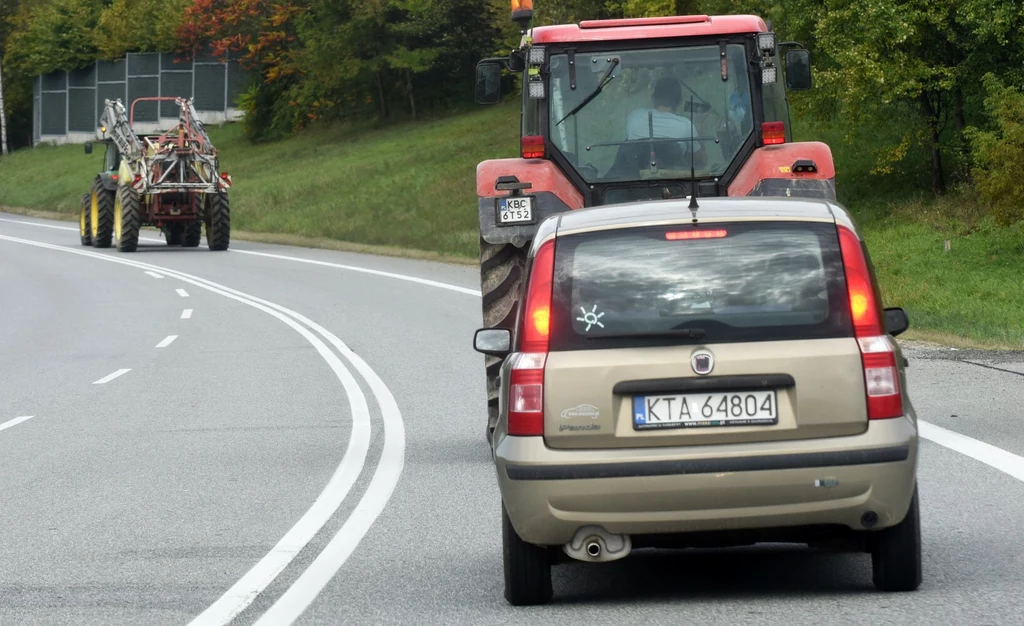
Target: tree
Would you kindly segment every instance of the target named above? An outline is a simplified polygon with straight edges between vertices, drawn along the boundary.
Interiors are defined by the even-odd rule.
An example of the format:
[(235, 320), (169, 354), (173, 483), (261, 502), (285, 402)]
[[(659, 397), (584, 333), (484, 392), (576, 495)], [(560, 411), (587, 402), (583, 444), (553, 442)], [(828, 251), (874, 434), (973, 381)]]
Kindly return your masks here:
[[(96, 47), (102, 58), (111, 59), (122, 58), (127, 52), (169, 52), (175, 50), (177, 43), (176, 33), (184, 18), (185, 9), (191, 4), (191, 0), (114, 0), (100, 14), (94, 37)], [(140, 28), (140, 22), (145, 23), (145, 28)]]

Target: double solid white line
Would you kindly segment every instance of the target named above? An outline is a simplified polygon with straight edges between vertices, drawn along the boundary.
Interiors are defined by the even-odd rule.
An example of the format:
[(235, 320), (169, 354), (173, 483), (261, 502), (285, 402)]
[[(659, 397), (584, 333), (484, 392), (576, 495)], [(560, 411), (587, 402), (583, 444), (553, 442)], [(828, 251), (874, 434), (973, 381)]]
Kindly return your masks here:
[[(338, 358), (339, 353), (355, 368), (371, 390), (379, 407), (384, 427), (383, 450), (367, 489), (348, 519), (306, 571), (289, 588), (267, 613), (275, 624), (289, 624), (299, 617), (343, 564), (384, 508), (396, 486), (404, 466), (405, 432), (400, 411), (390, 390), (368, 364), (332, 333), (300, 314), (278, 305), (196, 276), (158, 266), (108, 255), (8, 236), (0, 235), (1, 240), (83, 256), (145, 270), (152, 270), (257, 309), (280, 320), (307, 340), (330, 367), (345, 389), (353, 418), (352, 434), (341, 462), (326, 486), (311, 507), (281, 539), (276, 546), (220, 598), (192, 622), (192, 626), (226, 625), (254, 601), (335, 514), (363, 470), (370, 443), (370, 414), (366, 397), (352, 374)], [(333, 347), (333, 351), (322, 341), (321, 336)], [(178, 294), (187, 297), (182, 289)]]

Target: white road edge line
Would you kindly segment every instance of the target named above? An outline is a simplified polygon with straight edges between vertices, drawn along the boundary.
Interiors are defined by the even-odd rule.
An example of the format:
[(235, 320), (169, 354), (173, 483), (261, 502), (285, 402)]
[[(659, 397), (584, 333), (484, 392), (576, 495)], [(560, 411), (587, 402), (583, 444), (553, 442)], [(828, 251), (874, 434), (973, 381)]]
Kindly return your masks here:
[(185, 319), (189, 319), (192, 317), (193, 309), (188, 308), (190, 309), (184, 309), (181, 314), (180, 319), (185, 320)]
[[(231, 252), (310, 264), (385, 277), (424, 285), (479, 297), (482, 293), (478, 290), (466, 288), (447, 283), (400, 274), (356, 266), (335, 263), (285, 255), (238, 249), (232, 249)], [(77, 231), (75, 228), (55, 226), (19, 220), (0, 219), (0, 221), (4, 221), (32, 226), (36, 226)], [(145, 241), (161, 242), (163, 240), (149, 239)]]
[[(116, 257), (39, 242), (0, 235), (0, 239), (84, 256), (144, 269), (153, 268), (180, 280), (255, 308), (275, 317), (303, 336), (327, 362), (345, 389), (353, 417), (352, 434), (342, 460), (326, 486), (310, 508), (267, 554), (218, 600), (192, 622), (191, 626), (227, 624), (253, 602), (335, 514), (362, 471), (369, 448), (371, 430), (368, 404), (365, 396), (352, 374), (323, 342), (292, 318), (306, 319), (293, 311), (243, 293), (182, 272)], [(378, 398), (378, 404), (384, 408), (387, 399)], [(365, 365), (354, 353), (351, 358)], [(401, 417), (395, 405), (396, 416), (400, 423)], [(404, 436), (402, 454), (404, 462)], [(386, 395), (393, 402), (390, 392)]]
[(936, 425), (918, 420), (919, 436), (964, 455), (978, 460), (1019, 480), (1024, 482), (1024, 458), (997, 447)]
[(158, 344), (154, 347), (159, 348), (164, 348), (170, 345), (179, 335), (169, 335)]
[(105, 384), (131, 371), (129, 367), (126, 369), (120, 369), (92, 383), (92, 384), (97, 385)]
[(162, 279), (164, 278), (164, 276), (155, 272), (151, 271), (146, 271), (145, 273), (153, 278)]
[(179, 288), (175, 290), (179, 296), (184, 298), (189, 297), (189, 295), (185, 289)]
[(0, 431), (2, 431), (17, 425), (26, 421), (32, 418), (34, 416), (21, 416), (0, 424)]

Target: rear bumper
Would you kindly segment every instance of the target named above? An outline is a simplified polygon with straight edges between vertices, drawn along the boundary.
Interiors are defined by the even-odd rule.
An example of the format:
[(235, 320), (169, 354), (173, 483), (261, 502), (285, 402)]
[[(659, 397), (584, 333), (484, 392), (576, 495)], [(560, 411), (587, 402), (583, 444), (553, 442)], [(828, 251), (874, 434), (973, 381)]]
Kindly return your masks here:
[(916, 482), (918, 438), (915, 424), (907, 417), (873, 422), (861, 435), (809, 440), (750, 444), (643, 449), (559, 450), (548, 448), (541, 437), (503, 437), (494, 451), (499, 487), (514, 528), (525, 541), (541, 545), (559, 545), (568, 542), (581, 526), (600, 525), (610, 533), (638, 535), (836, 525), (862, 531), (862, 516), (869, 511), (878, 515), (874, 530), (900, 523), (908, 510)]

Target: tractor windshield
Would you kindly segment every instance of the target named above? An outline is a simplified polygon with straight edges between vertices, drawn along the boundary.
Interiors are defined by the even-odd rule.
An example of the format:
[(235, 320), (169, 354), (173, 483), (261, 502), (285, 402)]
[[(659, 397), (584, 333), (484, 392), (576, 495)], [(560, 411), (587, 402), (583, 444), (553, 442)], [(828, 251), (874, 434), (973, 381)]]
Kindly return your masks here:
[[(691, 178), (691, 157), (696, 177), (722, 176), (753, 130), (752, 101), (743, 45), (727, 45), (724, 72), (718, 45), (593, 53), (576, 52), (571, 64), (567, 53), (552, 54), (550, 61), (549, 139), (589, 183)], [(593, 92), (611, 64), (618, 61), (601, 93), (573, 115), (567, 115)]]

